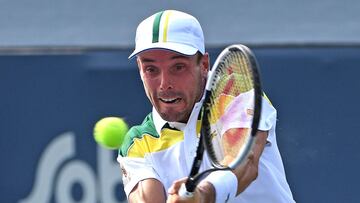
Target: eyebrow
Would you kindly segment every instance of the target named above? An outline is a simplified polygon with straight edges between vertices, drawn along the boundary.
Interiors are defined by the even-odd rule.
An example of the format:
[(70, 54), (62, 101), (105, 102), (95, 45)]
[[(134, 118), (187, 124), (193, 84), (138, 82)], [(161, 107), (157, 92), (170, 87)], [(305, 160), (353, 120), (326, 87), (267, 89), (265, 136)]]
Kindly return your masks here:
[[(181, 55), (175, 55), (169, 58), (172, 60), (175, 59), (187, 59), (188, 57), (189, 56)], [(156, 60), (154, 59), (146, 58), (142, 58), (141, 61), (144, 62), (156, 62)]]
[(143, 62), (155, 62), (156, 60), (151, 59), (147, 58), (143, 58), (141, 59), (140, 57), (140, 61)]
[(171, 59), (176, 59), (180, 58), (181, 59), (182, 58), (187, 59), (188, 57), (189, 56), (181, 55), (174, 55), (176, 56), (172, 56)]

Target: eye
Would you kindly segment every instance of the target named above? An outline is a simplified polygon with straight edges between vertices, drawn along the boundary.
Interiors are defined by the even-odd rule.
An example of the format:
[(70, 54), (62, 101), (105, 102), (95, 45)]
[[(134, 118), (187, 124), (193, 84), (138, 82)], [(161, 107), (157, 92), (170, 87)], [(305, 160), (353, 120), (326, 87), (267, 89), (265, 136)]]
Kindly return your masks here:
[(175, 67), (174, 67), (176, 71), (181, 71), (185, 69), (185, 64), (181, 64), (183, 63), (179, 64), (176, 64)]
[(157, 68), (154, 66), (146, 66), (144, 70), (146, 74), (153, 74), (157, 72)]

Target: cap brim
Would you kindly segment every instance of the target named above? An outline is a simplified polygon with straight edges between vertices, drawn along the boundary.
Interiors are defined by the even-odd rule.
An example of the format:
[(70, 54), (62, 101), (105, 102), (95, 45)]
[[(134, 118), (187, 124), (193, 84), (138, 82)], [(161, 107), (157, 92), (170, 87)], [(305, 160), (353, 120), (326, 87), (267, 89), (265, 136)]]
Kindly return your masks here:
[(131, 59), (135, 56), (143, 52), (154, 49), (163, 49), (179, 53), (179, 54), (191, 56), (191, 55), (195, 55), (197, 53), (198, 49), (188, 45), (175, 43), (167, 42), (165, 43), (154, 43), (147, 46), (136, 48), (128, 58)]

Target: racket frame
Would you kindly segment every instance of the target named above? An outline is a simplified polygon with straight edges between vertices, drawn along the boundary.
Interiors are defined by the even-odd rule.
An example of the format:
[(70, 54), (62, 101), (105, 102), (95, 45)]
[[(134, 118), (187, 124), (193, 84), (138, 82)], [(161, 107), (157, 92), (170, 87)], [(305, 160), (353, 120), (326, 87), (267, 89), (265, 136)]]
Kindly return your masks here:
[[(221, 170), (231, 170), (236, 168), (247, 156), (251, 150), (252, 146), (255, 142), (255, 138), (260, 120), (261, 112), (261, 108), (262, 92), (260, 78), (260, 73), (258, 69), (258, 64), (252, 51), (244, 45), (240, 44), (236, 44), (227, 47), (220, 53), (210, 71), (207, 81), (205, 91), (205, 96), (202, 110), (200, 112), (202, 119), (202, 126), (198, 146), (192, 167), (188, 178), (182, 190), (186, 189), (187, 190), (178, 192), (185, 196), (190, 197), (195, 190), (196, 186), (204, 176), (214, 171)], [(208, 119), (204, 119), (204, 115), (207, 115), (209, 110), (209, 104), (211, 92), (215, 85), (214, 81), (214, 77), (218, 77), (215, 71), (219, 71), (220, 64), (225, 58), (229, 52), (232, 52), (240, 50), (245, 56), (253, 72), (254, 98), (254, 111), (253, 120), (251, 128), (251, 133), (248, 139), (250, 143), (242, 150), (245, 152), (239, 153), (241, 157), (237, 157), (237, 161), (230, 163), (229, 166), (224, 166), (213, 160), (213, 152), (214, 150), (212, 146), (211, 137), (209, 133), (210, 124)], [(203, 158), (204, 150), (206, 150), (211, 162), (214, 167), (199, 173), (198, 174)]]

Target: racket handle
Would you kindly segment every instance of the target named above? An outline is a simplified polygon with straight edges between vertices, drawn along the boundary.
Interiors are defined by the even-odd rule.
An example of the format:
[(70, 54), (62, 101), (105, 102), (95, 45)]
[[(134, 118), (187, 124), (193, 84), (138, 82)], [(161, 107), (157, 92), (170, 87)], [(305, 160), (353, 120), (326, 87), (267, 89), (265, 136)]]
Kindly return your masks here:
[(181, 198), (186, 199), (192, 198), (194, 195), (194, 193), (192, 192), (187, 191), (187, 189), (185, 183), (182, 183), (182, 184), (178, 192), (178, 194)]

